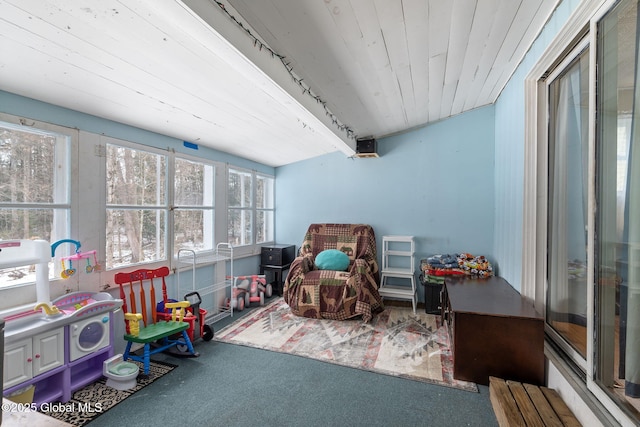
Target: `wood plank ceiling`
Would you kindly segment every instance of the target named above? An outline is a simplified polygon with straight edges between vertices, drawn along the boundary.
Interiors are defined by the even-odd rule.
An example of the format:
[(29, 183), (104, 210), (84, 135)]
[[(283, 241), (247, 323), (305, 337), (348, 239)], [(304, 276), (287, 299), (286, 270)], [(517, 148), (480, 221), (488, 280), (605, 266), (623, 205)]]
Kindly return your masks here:
[(380, 137), (404, 131), (494, 102), (557, 4), (558, 0), (228, 0), (1, 0), (0, 5), (0, 90), (17, 94), (196, 143), (276, 167), (338, 150), (352, 155), (356, 137)]

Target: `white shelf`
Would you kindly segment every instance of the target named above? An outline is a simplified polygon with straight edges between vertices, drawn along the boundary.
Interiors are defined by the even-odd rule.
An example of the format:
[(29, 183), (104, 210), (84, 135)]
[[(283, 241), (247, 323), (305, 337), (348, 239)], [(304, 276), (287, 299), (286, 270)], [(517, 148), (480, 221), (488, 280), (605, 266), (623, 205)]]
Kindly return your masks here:
[(413, 252), (409, 251), (392, 250), (389, 250), (385, 251), (385, 254), (391, 256), (405, 256), (403, 257), (409, 256), (413, 256), (414, 254)]
[[(415, 252), (414, 236), (383, 236), (381, 279), (379, 293), (382, 297), (411, 300), (414, 315), (416, 311), (417, 299), (414, 256)], [(410, 281), (407, 285), (388, 284), (389, 279), (398, 279)]]
[(180, 249), (178, 252), (178, 261), (184, 268), (186, 265), (190, 266), (194, 265), (213, 264), (230, 260), (232, 256), (232, 252), (227, 248), (220, 248), (214, 252), (198, 253), (190, 249)]
[(386, 239), (390, 241), (397, 242), (402, 242), (411, 243), (413, 244), (414, 237), (412, 236), (398, 235), (386, 235), (388, 236), (383, 236), (383, 240)]
[(415, 272), (408, 269), (398, 268), (388, 268), (386, 269), (381, 270), (381, 273), (384, 274), (396, 276), (413, 276)]
[[(205, 303), (203, 308), (207, 309), (207, 315), (205, 320), (210, 321), (214, 323), (223, 318), (229, 316), (233, 316), (233, 304), (227, 304), (227, 300), (232, 297), (233, 257), (233, 249), (232, 245), (225, 243), (219, 243), (214, 252), (203, 253), (197, 253), (190, 249), (179, 249), (177, 256), (177, 285), (180, 296), (189, 291), (197, 291), (200, 296)], [(201, 266), (205, 264), (219, 264), (216, 268), (216, 278), (213, 284), (202, 286), (196, 283), (196, 266)], [(180, 271), (185, 270), (190, 276), (191, 281), (190, 286), (182, 287)], [(217, 271), (220, 268), (225, 271)]]
[(414, 293), (410, 287), (406, 286), (400, 286), (386, 285), (385, 287), (380, 289), (380, 293), (382, 296), (395, 297), (404, 297), (409, 299), (413, 298)]

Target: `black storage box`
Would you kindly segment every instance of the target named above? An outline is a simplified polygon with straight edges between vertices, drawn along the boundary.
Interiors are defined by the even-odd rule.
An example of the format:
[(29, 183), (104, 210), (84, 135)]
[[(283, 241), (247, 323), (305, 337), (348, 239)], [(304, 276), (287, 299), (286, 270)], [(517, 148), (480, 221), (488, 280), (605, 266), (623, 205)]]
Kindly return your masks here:
[(261, 254), (261, 265), (284, 266), (289, 264), (295, 259), (295, 245), (281, 244), (276, 244), (274, 245), (262, 247)]
[(441, 315), (441, 293), (443, 284), (439, 283), (432, 283), (427, 280), (425, 280), (423, 275), (421, 275), (420, 280), (424, 287), (425, 311), (429, 314), (434, 314)]

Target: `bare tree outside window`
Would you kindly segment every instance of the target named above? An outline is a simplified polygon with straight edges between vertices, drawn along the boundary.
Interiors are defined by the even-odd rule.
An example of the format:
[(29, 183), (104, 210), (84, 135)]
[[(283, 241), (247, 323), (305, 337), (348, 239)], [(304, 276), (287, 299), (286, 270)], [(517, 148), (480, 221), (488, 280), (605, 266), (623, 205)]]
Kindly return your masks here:
[(270, 242), (274, 240), (274, 178), (263, 175), (256, 175), (256, 206), (257, 210), (256, 231), (256, 243)]
[[(52, 241), (67, 237), (69, 226), (69, 136), (45, 131), (29, 127), (0, 122), (0, 240), (37, 239)], [(35, 278), (34, 273), (30, 267), (0, 270), (3, 285), (9, 285), (34, 282)]]
[(234, 169), (229, 169), (229, 176), (227, 192), (228, 210), (228, 242), (235, 246), (248, 245), (273, 241), (274, 237), (274, 178), (254, 172)]
[(252, 239), (253, 215), (253, 195), (252, 176), (251, 172), (229, 169), (228, 195), (228, 243), (236, 246), (249, 245), (253, 243)]
[(211, 165), (179, 158), (175, 158), (174, 192), (174, 253), (183, 248), (198, 251), (212, 250), (214, 246), (214, 167)]
[(166, 259), (167, 201), (166, 197), (167, 181), (167, 160), (166, 156), (109, 144), (107, 148), (107, 212), (106, 235), (106, 265), (108, 269), (129, 265)]

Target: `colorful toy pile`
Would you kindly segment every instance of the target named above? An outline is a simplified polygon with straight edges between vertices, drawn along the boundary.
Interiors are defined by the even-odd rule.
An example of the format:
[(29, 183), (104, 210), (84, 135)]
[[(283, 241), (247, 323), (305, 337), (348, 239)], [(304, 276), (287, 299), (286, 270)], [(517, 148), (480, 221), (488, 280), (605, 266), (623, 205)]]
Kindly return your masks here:
[(460, 275), (465, 275), (477, 277), (488, 277), (493, 276), (493, 269), (490, 262), (483, 256), (477, 256), (467, 253), (460, 253), (458, 254), (437, 254), (421, 260), (421, 269), (423, 276), (423, 281), (430, 283), (442, 283), (445, 276)]

